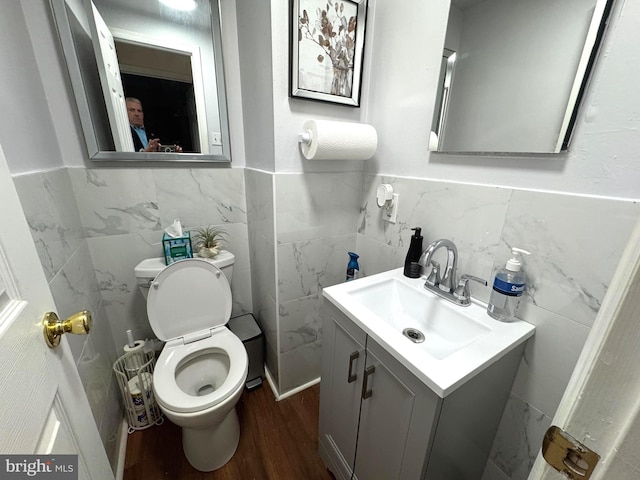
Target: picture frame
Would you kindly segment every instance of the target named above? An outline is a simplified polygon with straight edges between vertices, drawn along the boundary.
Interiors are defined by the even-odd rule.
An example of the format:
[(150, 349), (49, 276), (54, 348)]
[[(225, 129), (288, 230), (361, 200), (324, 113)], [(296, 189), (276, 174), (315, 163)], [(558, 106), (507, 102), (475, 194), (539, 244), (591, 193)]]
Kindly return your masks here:
[(367, 7), (367, 0), (290, 0), (290, 97), (330, 102), (359, 108), (360, 101)]

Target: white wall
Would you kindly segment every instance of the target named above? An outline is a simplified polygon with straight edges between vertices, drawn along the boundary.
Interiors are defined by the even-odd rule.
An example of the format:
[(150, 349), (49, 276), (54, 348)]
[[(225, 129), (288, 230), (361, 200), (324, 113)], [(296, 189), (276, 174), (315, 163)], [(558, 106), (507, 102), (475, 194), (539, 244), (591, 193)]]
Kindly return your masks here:
[(244, 134), (247, 139), (246, 146), (247, 166), (271, 172), (275, 169), (274, 156), (274, 135), (273, 100), (271, 79), (273, 75), (270, 48), (271, 31), (270, 26), (270, 12), (268, 6), (265, 2), (249, 2), (237, 1), (236, 6), (238, 24), (243, 26), (238, 36), (238, 50), (240, 54), (240, 77), (238, 87), (242, 86), (242, 104), (244, 121), (243, 128)]
[[(285, 2), (272, 2), (273, 58), (273, 83), (274, 125), (265, 128), (272, 129), (277, 161), (276, 171), (357, 171), (362, 168), (369, 172), (443, 180), (638, 199), (640, 180), (640, 154), (636, 146), (638, 79), (640, 75), (640, 52), (627, 46), (639, 42), (633, 20), (639, 13), (636, 4), (617, 5), (576, 129), (569, 153), (548, 156), (494, 157), (472, 155), (458, 156), (428, 153), (427, 146), (448, 8), (446, 0), (431, 4), (416, 0), (406, 0), (402, 8), (391, 2), (373, 2), (370, 7), (364, 69), (363, 102), (369, 108), (352, 108), (288, 97), (288, 8)], [(23, 125), (10, 114), (3, 115), (0, 139), (20, 139), (14, 145), (32, 143), (33, 131), (37, 131), (39, 141), (32, 146), (39, 154), (24, 159), (18, 148), (5, 146), (12, 174), (61, 165), (85, 165), (87, 161), (73, 102), (68, 93), (63, 65), (56, 48), (53, 29), (40, 19), (47, 16), (46, 2), (23, 2), (29, 10), (29, 21), (41, 22), (29, 27), (36, 49), (31, 49), (23, 19), (15, 18), (16, 4), (3, 6), (2, 29), (13, 48), (1, 51), (3, 65), (12, 65), (0, 73), (8, 88), (0, 92), (5, 112), (28, 108), (29, 125)], [(310, 162), (301, 155), (296, 140), (298, 130), (307, 118), (331, 118), (348, 121), (365, 121), (376, 126), (379, 136), (378, 152), (373, 159), (365, 162)], [(235, 9), (223, 8), (223, 29), (234, 166), (244, 166), (244, 152), (238, 60), (232, 47), (238, 44), (231, 23)], [(45, 99), (56, 113), (55, 124), (47, 110), (38, 99)], [(36, 68), (46, 71), (44, 87), (36, 80), (39, 76)], [(60, 141), (61, 157), (56, 151), (54, 129)], [(17, 97), (11, 92), (29, 91), (30, 95)], [(27, 60), (33, 57), (37, 54), (38, 68)], [(402, 35), (398, 35), (398, 25), (402, 25)]]
[[(427, 150), (437, 72), (433, 69), (440, 59), (447, 7), (443, 1), (434, 6), (418, 0), (407, 0), (401, 10), (389, 2), (377, 2), (375, 12), (376, 37), (366, 46), (376, 50), (372, 71), (369, 121), (378, 128), (379, 144), (377, 155), (364, 166), (368, 172), (507, 187), (628, 198), (640, 198), (640, 154), (637, 147), (639, 113), (637, 108), (639, 97), (637, 86), (640, 80), (640, 51), (631, 47), (640, 41), (636, 20), (640, 14), (640, 6), (631, 2), (618, 2), (614, 10), (597, 65), (574, 133), (569, 153), (554, 155), (529, 155), (517, 157), (493, 157), (478, 155), (460, 155), (430, 154)], [(398, 25), (403, 25), (403, 35), (397, 35)], [(417, 48), (407, 49), (408, 44)], [(410, 10), (411, 16), (403, 15)]]
[(231, 141), (231, 155), (233, 167), (244, 167), (246, 163), (243, 108), (242, 104), (241, 81), (239, 46), (238, 23), (235, 0), (221, 1), (220, 15), (221, 19), (221, 29), (223, 58), (227, 99), (228, 118)]
[(458, 52), (460, 49), (460, 39), (462, 31), (463, 12), (458, 8), (451, 4), (451, 6), (449, 14), (444, 46), (449, 49)]
[(378, 132), (378, 149), (376, 155), (365, 163), (365, 171), (373, 173), (422, 176), (418, 168), (427, 156), (428, 137), (430, 132), (450, 1), (424, 2), (417, 0), (405, 0), (400, 8), (396, 2), (375, 1), (368, 24), (369, 32), (365, 49), (376, 54), (367, 58), (370, 79), (368, 122), (374, 125)]
[(0, 57), (0, 86), (0, 102), (2, 113), (0, 117), (0, 142), (5, 152), (10, 171), (14, 173), (53, 168), (62, 164), (62, 159), (56, 136), (57, 128), (49, 109), (49, 101), (53, 109), (62, 105), (55, 96), (49, 96), (40, 79), (40, 71), (56, 60), (43, 58), (43, 64), (39, 63), (41, 55), (36, 55), (30, 40), (30, 33), (37, 28), (47, 29), (44, 2), (31, 2), (25, 6), (36, 26), (27, 25), (20, 2), (4, 2), (0, 19)]
[(273, 99), (275, 127), (274, 131), (276, 172), (353, 172), (362, 170), (362, 161), (349, 161), (327, 162), (306, 160), (300, 151), (297, 141), (297, 136), (304, 122), (310, 119), (326, 119), (351, 122), (366, 122), (366, 105), (370, 102), (367, 93), (367, 80), (369, 76), (369, 62), (365, 59), (361, 107), (357, 108), (296, 98), (289, 98), (289, 38), (291, 30), (289, 23), (289, 2), (278, 0), (271, 0), (272, 53), (273, 67)]

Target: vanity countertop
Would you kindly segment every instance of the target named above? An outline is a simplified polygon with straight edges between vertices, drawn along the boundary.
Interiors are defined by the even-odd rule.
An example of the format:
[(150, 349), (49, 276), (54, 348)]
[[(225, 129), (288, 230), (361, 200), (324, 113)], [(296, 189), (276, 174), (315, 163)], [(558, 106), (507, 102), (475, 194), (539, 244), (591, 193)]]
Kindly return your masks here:
[[(404, 269), (400, 268), (325, 288), (322, 295), (334, 305), (440, 397), (444, 398), (465, 382), (534, 335), (535, 327), (522, 320), (506, 323), (495, 320), (486, 313), (486, 304), (472, 299), (472, 304), (466, 307), (456, 305), (424, 289), (424, 278), (413, 279), (403, 276)], [(423, 343), (415, 343), (401, 332), (406, 327), (418, 329), (426, 337)]]

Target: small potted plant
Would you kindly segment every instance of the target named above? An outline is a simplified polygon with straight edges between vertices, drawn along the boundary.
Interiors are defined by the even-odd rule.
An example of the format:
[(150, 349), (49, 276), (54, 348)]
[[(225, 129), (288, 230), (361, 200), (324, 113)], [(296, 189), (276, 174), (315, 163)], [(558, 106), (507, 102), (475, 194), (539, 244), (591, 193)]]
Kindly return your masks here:
[(209, 258), (214, 258), (219, 252), (223, 242), (225, 233), (227, 233), (222, 230), (214, 227), (209, 226), (195, 229), (193, 239), (195, 243), (195, 249), (200, 257)]

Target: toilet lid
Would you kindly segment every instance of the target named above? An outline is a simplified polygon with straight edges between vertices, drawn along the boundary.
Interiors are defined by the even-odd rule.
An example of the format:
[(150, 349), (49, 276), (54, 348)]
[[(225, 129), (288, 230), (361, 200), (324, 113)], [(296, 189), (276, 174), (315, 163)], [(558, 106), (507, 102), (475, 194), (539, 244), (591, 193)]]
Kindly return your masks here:
[(173, 263), (158, 274), (150, 286), (147, 302), (147, 311), (151, 327), (160, 340), (165, 341), (224, 325), (228, 322), (231, 314), (232, 304), (231, 290), (226, 277), (219, 268), (204, 260), (198, 259), (187, 259)]

